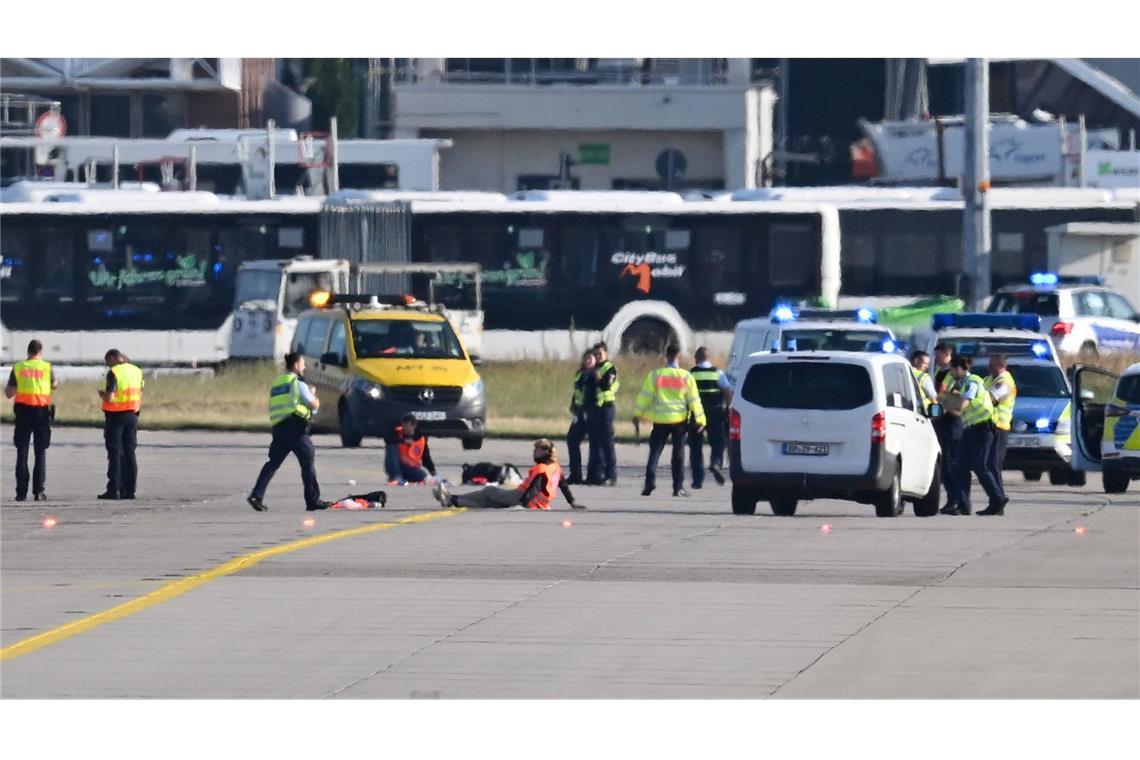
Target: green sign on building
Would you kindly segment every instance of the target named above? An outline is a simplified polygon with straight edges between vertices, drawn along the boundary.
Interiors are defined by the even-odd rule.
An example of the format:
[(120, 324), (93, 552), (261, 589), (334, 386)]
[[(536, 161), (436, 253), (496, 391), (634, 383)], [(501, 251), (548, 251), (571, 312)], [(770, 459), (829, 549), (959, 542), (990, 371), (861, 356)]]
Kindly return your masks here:
[(610, 144), (581, 144), (579, 147), (579, 156), (578, 163), (581, 165), (609, 165), (610, 161)]

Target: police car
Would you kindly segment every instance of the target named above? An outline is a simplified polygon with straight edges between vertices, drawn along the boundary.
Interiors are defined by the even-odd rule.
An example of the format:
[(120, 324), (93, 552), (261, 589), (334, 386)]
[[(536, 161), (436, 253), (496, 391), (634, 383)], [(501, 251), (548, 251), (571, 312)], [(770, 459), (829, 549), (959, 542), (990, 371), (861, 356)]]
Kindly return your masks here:
[(865, 307), (847, 310), (804, 308), (781, 304), (776, 306), (768, 316), (739, 321), (736, 325), (725, 372), (733, 383), (749, 355), (760, 351), (864, 351), (894, 353), (899, 349), (899, 344), (891, 329), (877, 324), (876, 310)]
[(1051, 337), (1056, 350), (1061, 353), (1077, 355), (1087, 362), (1103, 353), (1122, 351), (1140, 352), (1140, 317), (1133, 306), (1120, 294), (1103, 286), (1102, 278), (1095, 276), (1066, 277), (1051, 273), (1034, 273), (1027, 284), (1004, 287), (995, 293), (987, 309), (991, 313), (1034, 314), (1041, 318), (1043, 328)]
[(913, 344), (933, 357), (935, 346), (942, 342), (952, 347), (955, 352), (976, 359), (985, 359), (994, 354), (1005, 354), (1007, 358), (1024, 357), (1050, 362), (1060, 369), (1061, 365), (1049, 337), (1041, 332), (1041, 318), (1033, 314), (946, 313), (939, 313), (932, 316), (931, 330), (916, 330), (912, 340)]
[(1140, 479), (1140, 363), (1130, 365), (1120, 377), (1099, 368), (1079, 365), (1074, 370), (1073, 395), (1073, 413), (1075, 436), (1073, 454), (1073, 468), (1082, 471), (1101, 470), (1105, 493), (1123, 493), (1130, 481)]
[(1053, 361), (1021, 356), (1009, 358), (1006, 362), (1018, 389), (1007, 447), (1004, 469), (1021, 471), (1027, 480), (1039, 480), (1045, 472), (1049, 473), (1050, 482), (1055, 485), (1084, 485), (1085, 478), (1084, 472), (1074, 472), (1070, 466), (1072, 455), (1072, 420), (1071, 389), (1064, 373)]

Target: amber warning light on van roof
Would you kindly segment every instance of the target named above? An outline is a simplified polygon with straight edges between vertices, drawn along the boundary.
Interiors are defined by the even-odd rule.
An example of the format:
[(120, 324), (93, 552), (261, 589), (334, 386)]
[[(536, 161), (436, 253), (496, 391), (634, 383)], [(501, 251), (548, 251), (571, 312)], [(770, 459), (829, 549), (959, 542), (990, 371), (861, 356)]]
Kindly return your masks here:
[(389, 295), (381, 296), (366, 294), (339, 294), (335, 295), (326, 290), (315, 290), (310, 294), (309, 301), (311, 307), (322, 309), (335, 304), (352, 304), (382, 306), (426, 306), (411, 294)]

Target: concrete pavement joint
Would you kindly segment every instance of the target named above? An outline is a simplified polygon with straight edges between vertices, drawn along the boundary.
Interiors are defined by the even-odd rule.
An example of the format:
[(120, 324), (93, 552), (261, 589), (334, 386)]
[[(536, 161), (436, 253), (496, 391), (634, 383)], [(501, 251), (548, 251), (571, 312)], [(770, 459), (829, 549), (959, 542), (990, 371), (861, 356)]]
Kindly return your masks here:
[(977, 556), (965, 560), (940, 579), (916, 588), (913, 592), (825, 650), (807, 665), (798, 671), (768, 694), (766, 698), (774, 697), (778, 692), (829, 655), (888, 615), (906, 604), (921, 593), (946, 582), (967, 565), (1001, 550), (1006, 550), (1023, 541), (1050, 531), (1057, 525), (1068, 523), (1096, 513), (1105, 508), (1110, 503), (1106, 500), (1093, 509), (1076, 518), (1071, 518), (1051, 523), (1039, 529), (1026, 534), (1022, 534), (1013, 540), (986, 551)]

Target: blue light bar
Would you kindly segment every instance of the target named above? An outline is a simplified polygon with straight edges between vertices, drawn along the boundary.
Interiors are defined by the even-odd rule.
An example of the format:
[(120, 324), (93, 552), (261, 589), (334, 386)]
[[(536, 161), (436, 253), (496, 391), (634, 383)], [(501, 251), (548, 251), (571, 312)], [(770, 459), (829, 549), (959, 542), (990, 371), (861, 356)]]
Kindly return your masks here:
[(1030, 275), (1029, 279), (1030, 283), (1036, 286), (1057, 286), (1059, 279), (1058, 274), (1050, 272), (1038, 272)]
[(1050, 288), (1060, 285), (1104, 285), (1104, 277), (1097, 275), (1059, 275), (1053, 272), (1038, 272), (1030, 275), (1029, 282), (1034, 286)]
[(855, 321), (870, 324), (877, 324), (877, 313), (874, 309), (867, 307), (862, 307), (855, 309), (839, 309), (803, 308), (798, 310), (796, 317), (801, 320)]
[(983, 313), (939, 313), (932, 316), (932, 329), (937, 331), (953, 327), (966, 328), (1024, 330), (1034, 332), (1040, 332), (1040, 316), (1035, 314)]
[(796, 313), (790, 306), (784, 305), (778, 305), (771, 311), (771, 322), (778, 323), (792, 321), (796, 319)]
[(882, 344), (882, 351), (885, 353), (893, 353), (896, 351), (897, 347), (894, 341), (890, 339), (885, 339)]

